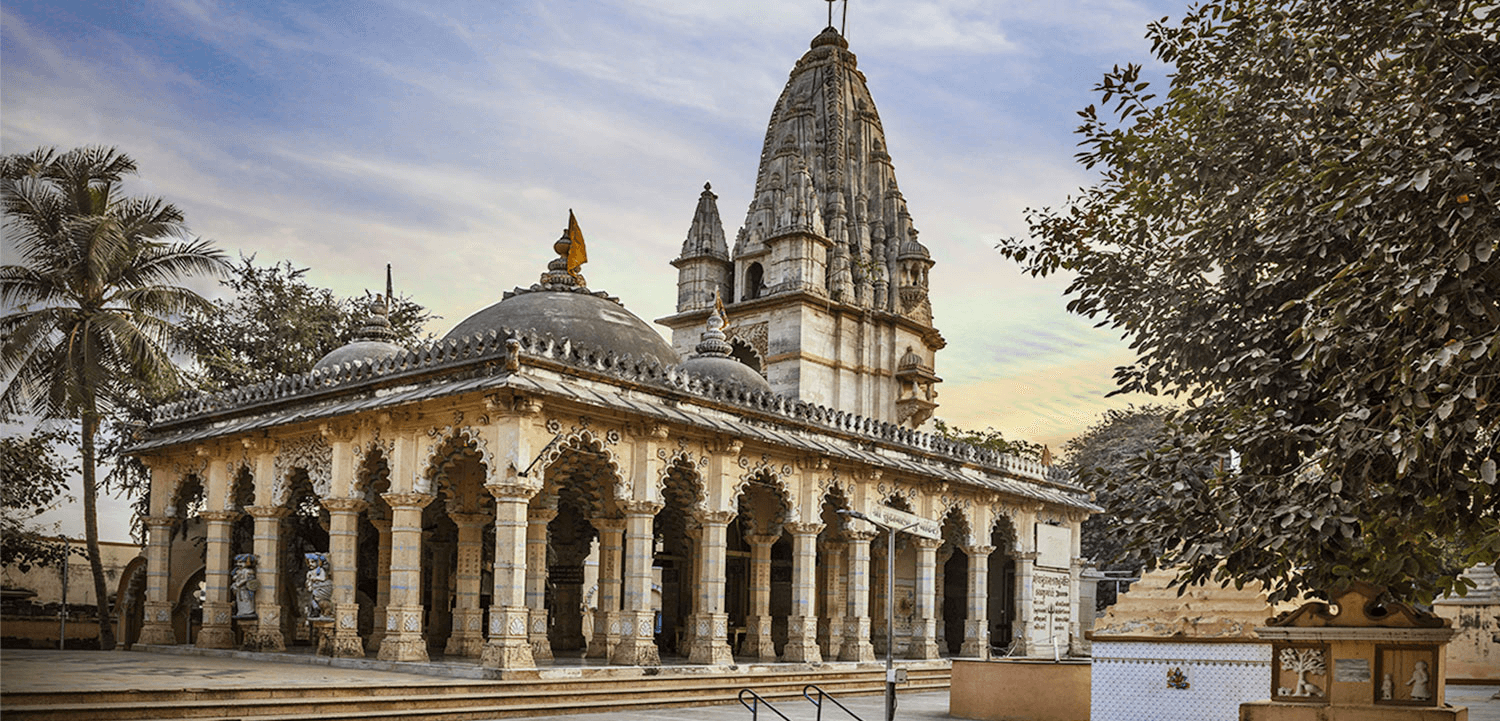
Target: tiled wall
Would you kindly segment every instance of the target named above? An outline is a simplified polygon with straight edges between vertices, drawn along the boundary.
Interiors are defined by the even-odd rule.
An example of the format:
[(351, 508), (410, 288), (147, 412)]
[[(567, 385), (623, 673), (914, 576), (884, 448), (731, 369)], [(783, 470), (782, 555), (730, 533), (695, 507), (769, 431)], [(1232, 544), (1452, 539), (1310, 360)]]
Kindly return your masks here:
[[(1091, 721), (1232, 721), (1238, 718), (1238, 707), (1242, 702), (1269, 698), (1271, 645), (1256, 643), (1182, 643), (1118, 642), (1095, 639), (1094, 643), (1091, 688)], [(1174, 669), (1182, 673), (1175, 681), (1188, 684), (1186, 689), (1170, 686)]]

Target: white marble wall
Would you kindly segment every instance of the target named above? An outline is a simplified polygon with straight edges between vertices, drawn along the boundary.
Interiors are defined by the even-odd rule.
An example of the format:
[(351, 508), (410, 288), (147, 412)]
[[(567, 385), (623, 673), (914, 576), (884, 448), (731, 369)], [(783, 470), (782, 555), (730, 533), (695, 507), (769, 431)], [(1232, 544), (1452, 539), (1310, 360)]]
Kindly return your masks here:
[[(1094, 640), (1091, 686), (1091, 721), (1199, 721), (1238, 718), (1238, 706), (1244, 702), (1268, 698), (1271, 679), (1271, 646), (1263, 643), (1184, 643), (1128, 642)], [(1168, 674), (1178, 668), (1185, 674), (1189, 688), (1179, 689), (1168, 686)]]

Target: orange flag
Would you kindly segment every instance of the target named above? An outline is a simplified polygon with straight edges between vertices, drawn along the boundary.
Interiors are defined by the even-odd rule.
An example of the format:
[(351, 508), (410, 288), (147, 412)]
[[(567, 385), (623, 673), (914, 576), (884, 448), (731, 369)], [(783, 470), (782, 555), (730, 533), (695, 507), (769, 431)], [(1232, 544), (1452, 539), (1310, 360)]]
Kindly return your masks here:
[(584, 238), (571, 208), (567, 233), (570, 243), (567, 259), (567, 271), (571, 274), (577, 276), (579, 268), (588, 260)]

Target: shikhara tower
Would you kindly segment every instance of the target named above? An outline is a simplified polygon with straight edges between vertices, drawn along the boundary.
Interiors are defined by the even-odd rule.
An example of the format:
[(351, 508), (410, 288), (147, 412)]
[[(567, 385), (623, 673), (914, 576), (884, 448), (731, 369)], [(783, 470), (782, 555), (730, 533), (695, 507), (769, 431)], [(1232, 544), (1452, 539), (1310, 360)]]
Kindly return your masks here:
[(770, 118), (749, 209), (730, 252), (713, 192), (705, 185), (680, 256), (671, 263), (679, 269), (677, 313), (659, 321), (673, 329), (673, 346), (685, 356), (694, 348), (717, 291), (725, 299), (730, 324), (726, 332), (737, 357), (764, 373), (776, 392), (870, 418), (915, 427), (928, 420), (936, 406), (934, 356), (946, 343), (934, 326), (928, 295), (928, 273), (934, 262), (921, 242), (898, 185), (881, 123), (866, 82), (845, 39), (831, 26), (813, 39), (810, 49), (796, 64)]

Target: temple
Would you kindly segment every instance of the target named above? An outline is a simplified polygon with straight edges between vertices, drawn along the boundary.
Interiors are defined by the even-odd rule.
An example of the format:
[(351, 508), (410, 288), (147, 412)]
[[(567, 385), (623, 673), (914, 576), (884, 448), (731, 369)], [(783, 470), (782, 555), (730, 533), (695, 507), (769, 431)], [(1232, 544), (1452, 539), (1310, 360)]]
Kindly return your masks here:
[[(309, 643), (327, 655), (406, 661), (463, 657), (496, 669), (533, 669), (572, 657), (623, 665), (870, 661), (891, 642), (900, 657), (1066, 654), (1079, 640), (1079, 528), (1094, 507), (1084, 489), (1052, 467), (949, 440), (921, 430), (937, 406), (935, 354), (944, 347), (926, 291), (934, 265), (900, 193), (875, 104), (845, 39), (829, 27), (797, 63), (771, 115), (749, 211), (730, 248), (711, 187), (701, 194), (678, 258), (678, 312), (664, 320), (671, 342), (609, 294), (589, 288), (579, 265), (581, 236), (571, 222), (540, 278), (463, 320), (438, 343), (414, 349), (396, 345), (380, 302), (359, 334), (304, 374), (186, 400), (161, 408), (133, 450), (152, 471), (142, 624), (137, 642), (273, 651)], [(901, 535), (890, 560), (883, 529), (842, 513), (896, 508), (936, 523), (936, 538)], [(201, 571), (172, 561), (179, 528), (205, 524)], [(202, 589), (201, 625), (193, 629), (180, 611)], [(887, 566), (894, 568), (894, 594), (887, 594)]]

